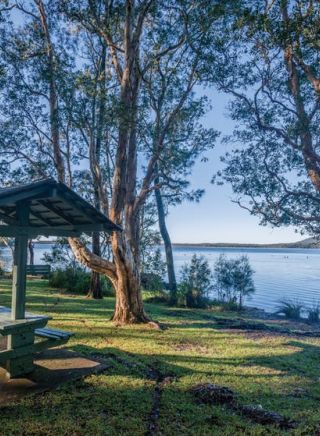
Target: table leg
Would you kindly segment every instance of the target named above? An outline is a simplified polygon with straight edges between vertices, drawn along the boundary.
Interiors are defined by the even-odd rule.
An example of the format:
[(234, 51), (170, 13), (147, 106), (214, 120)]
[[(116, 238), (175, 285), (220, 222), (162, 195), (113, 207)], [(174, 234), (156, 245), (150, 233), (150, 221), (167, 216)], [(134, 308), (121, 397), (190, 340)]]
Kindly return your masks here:
[[(10, 378), (18, 377), (29, 373), (33, 371), (34, 367), (33, 361), (34, 361), (33, 353), (30, 355), (30, 348), (29, 353), (23, 354), (19, 357), (13, 358), (7, 361), (6, 369)], [(25, 332), (8, 336), (8, 343), (7, 348), (9, 349), (23, 351), (22, 349), (29, 346), (34, 344), (34, 331)]]

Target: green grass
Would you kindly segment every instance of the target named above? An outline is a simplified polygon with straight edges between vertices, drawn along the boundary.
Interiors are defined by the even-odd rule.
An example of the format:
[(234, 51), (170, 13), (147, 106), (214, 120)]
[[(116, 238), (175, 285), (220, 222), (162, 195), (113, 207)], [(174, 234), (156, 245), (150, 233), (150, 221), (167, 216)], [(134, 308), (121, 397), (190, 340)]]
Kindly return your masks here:
[[(319, 434), (320, 410), (320, 339), (303, 339), (282, 335), (253, 335), (220, 328), (215, 324), (216, 313), (200, 310), (177, 309), (159, 305), (146, 304), (146, 310), (155, 319), (167, 325), (167, 330), (159, 331), (146, 326), (116, 327), (109, 321), (115, 300), (107, 298), (102, 301), (95, 301), (80, 297), (63, 295), (49, 289), (46, 281), (35, 280), (28, 283), (27, 300), (27, 309), (33, 312), (50, 314), (53, 318), (52, 326), (77, 333), (68, 344), (68, 348), (88, 356), (97, 355), (104, 358), (109, 367), (103, 374), (90, 376), (80, 381), (61, 385), (57, 390), (23, 400), (0, 408), (1, 435), (144, 435), (147, 431), (155, 393), (155, 382), (150, 375), (150, 367), (162, 374), (173, 377), (173, 382), (163, 385), (155, 434), (168, 435), (275, 435), (287, 434), (274, 427), (255, 424), (222, 406), (203, 405), (196, 402), (188, 390), (196, 384), (210, 382), (229, 387), (237, 392), (241, 403), (259, 405), (299, 421), (299, 427), (289, 434), (304, 435)], [(3, 281), (0, 285), (0, 305), (9, 305), (11, 296), (10, 283)], [(290, 394), (297, 388), (301, 388), (307, 392), (300, 399)], [(231, 313), (219, 313), (218, 317), (236, 317)]]

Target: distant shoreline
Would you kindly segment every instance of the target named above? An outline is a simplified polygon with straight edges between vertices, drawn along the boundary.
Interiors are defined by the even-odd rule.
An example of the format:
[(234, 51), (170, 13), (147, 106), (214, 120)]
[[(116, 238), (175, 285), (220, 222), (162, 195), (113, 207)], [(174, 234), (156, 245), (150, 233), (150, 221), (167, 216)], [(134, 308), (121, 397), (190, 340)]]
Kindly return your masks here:
[(173, 247), (189, 247), (193, 248), (197, 247), (204, 248), (281, 248), (309, 248), (307, 249), (314, 248), (320, 248), (320, 242), (313, 240), (313, 238), (309, 238), (308, 240), (300, 241), (292, 243), (285, 243), (265, 244), (243, 243), (172, 243)]
[[(199, 243), (172, 243), (172, 247), (201, 248), (270, 248), (279, 249), (283, 248), (288, 249), (292, 248), (293, 249), (301, 248), (312, 249), (320, 248), (320, 240), (313, 238), (307, 238), (307, 239), (295, 242), (289, 243), (257, 244), (259, 243), (211, 243), (207, 242)], [(36, 245), (52, 245), (56, 242), (55, 240), (39, 241), (35, 240), (34, 243)], [(0, 247), (5, 247), (5, 244), (0, 244)]]

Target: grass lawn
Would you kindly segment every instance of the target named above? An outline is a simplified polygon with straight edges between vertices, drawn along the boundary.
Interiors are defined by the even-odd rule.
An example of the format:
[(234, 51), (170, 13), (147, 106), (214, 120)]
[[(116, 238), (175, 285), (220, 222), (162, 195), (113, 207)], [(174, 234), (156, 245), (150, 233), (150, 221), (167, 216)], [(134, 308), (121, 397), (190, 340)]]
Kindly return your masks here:
[[(100, 356), (110, 366), (104, 373), (60, 386), (57, 390), (33, 397), (0, 408), (0, 435), (146, 435), (278, 435), (287, 433), (273, 426), (256, 424), (224, 406), (201, 404), (194, 399), (189, 389), (198, 384), (209, 382), (228, 387), (237, 392), (241, 404), (261, 405), (266, 409), (275, 411), (299, 422), (299, 426), (289, 434), (302, 435), (320, 435), (320, 340), (267, 332), (233, 331), (219, 325), (216, 321), (217, 317), (238, 317), (234, 314), (172, 308), (161, 305), (146, 304), (146, 310), (155, 319), (169, 327), (161, 332), (144, 326), (116, 327), (109, 321), (115, 300), (106, 297), (103, 301), (89, 300), (83, 297), (59, 294), (56, 290), (50, 290), (45, 280), (34, 280), (28, 282), (27, 301), (27, 310), (52, 315), (51, 326), (76, 332), (66, 347), (88, 356)], [(3, 280), (0, 284), (0, 305), (9, 305), (11, 297), (10, 283)]]

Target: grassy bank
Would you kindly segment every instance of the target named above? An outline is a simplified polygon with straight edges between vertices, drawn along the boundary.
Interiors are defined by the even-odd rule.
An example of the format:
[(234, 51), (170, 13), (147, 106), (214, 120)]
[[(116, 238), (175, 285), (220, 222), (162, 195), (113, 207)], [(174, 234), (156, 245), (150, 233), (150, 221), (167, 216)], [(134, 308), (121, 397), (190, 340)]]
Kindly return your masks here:
[[(305, 435), (319, 434), (320, 410), (320, 340), (260, 330), (230, 330), (226, 321), (219, 323), (217, 319), (233, 319), (239, 316), (231, 313), (220, 314), (199, 310), (177, 309), (159, 305), (146, 304), (147, 313), (168, 327), (161, 331), (142, 326), (117, 328), (109, 321), (114, 303), (113, 299), (107, 298), (102, 301), (94, 301), (79, 297), (62, 295), (48, 288), (46, 281), (37, 280), (28, 282), (27, 310), (53, 316), (52, 326), (76, 332), (67, 348), (89, 356), (100, 356), (109, 366), (103, 374), (88, 377), (81, 381), (64, 385), (57, 390), (0, 408), (1, 435), (142, 435), (149, 434), (176, 435), (277, 435), (287, 433), (273, 426), (257, 424), (224, 406), (203, 404), (196, 402), (189, 389), (200, 383), (214, 383), (231, 388), (239, 395), (238, 401), (242, 404), (260, 405), (297, 421), (299, 426), (290, 434)], [(0, 305), (9, 305), (11, 296), (10, 282), (0, 282)]]

